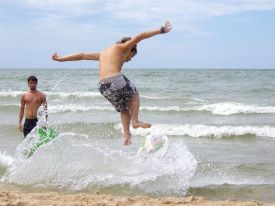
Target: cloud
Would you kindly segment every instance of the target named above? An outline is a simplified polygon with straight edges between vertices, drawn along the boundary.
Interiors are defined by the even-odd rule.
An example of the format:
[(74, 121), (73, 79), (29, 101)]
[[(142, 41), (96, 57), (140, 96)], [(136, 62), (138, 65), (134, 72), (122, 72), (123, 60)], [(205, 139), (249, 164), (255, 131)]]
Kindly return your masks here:
[(32, 5), (39, 6), (79, 6), (77, 5), (81, 6), (84, 5), (88, 3), (92, 3), (96, 1), (90, 0), (26, 0), (27, 3)]
[(106, 17), (114, 17), (126, 19), (129, 18), (136, 20), (145, 21), (156, 18), (165, 18), (166, 15), (176, 18), (194, 19), (199, 18), (216, 16), (229, 15), (245, 11), (254, 11), (271, 10), (275, 9), (275, 0), (198, 0), (169, 0), (171, 1), (163, 0), (114, 0), (57, 0), (24, 0), (28, 5), (45, 10), (58, 11), (65, 11), (69, 13), (73, 12), (73, 8), (79, 11), (79, 15), (92, 14), (99, 12), (106, 14)]
[(74, 18), (81, 19), (76, 23), (85, 25), (87, 19), (98, 19), (98, 26), (102, 27), (106, 26), (110, 27), (119, 25), (118, 21), (123, 21), (126, 23), (130, 23), (139, 26), (149, 27), (158, 24), (168, 18), (172, 22), (174, 26), (180, 28), (179, 31), (181, 30), (204, 35), (209, 33), (196, 26), (198, 22), (202, 22), (208, 19), (221, 16), (232, 15), (247, 11), (254, 11), (275, 10), (275, 0), (192, 0), (149, 0), (93, 0), (24, 0), (25, 4), (31, 8), (42, 12), (40, 17), (41, 23), (49, 22), (57, 24), (67, 22), (74, 23)]
[[(207, 36), (212, 35), (212, 32), (219, 32), (221, 28), (209, 28), (207, 23), (213, 19), (225, 16), (233, 16), (248, 12), (261, 11), (270, 11), (275, 10), (275, 0), (148, 0), (57, 0), (0, 0), (0, 33), (2, 37), (0, 40), (0, 46), (4, 54), (12, 53), (20, 51), (20, 55), (29, 53), (36, 55), (36, 52), (40, 52), (39, 56), (42, 58), (45, 53), (49, 53), (54, 49), (62, 49), (67, 52), (77, 50), (87, 50), (91, 48), (98, 50), (114, 42), (123, 35), (133, 35), (145, 29), (156, 28), (167, 19), (171, 21), (173, 28), (173, 36), (165, 43), (165, 47), (172, 46), (181, 55), (184, 50), (188, 55), (192, 50), (197, 59), (197, 52), (204, 51), (208, 49), (194, 48), (208, 46), (202, 42), (197, 40), (202, 36)], [(153, 48), (157, 48), (164, 45), (158, 43), (158, 37), (154, 41), (150, 41), (151, 46), (144, 49)], [(180, 46), (186, 43), (185, 39), (181, 36), (188, 36), (191, 43), (188, 50)], [(22, 61), (33, 61), (27, 56), (22, 55)], [(269, 21), (263, 26), (266, 27), (270, 23)], [(208, 38), (209, 42), (216, 38)], [(258, 17), (256, 14), (253, 19)], [(248, 21), (252, 19), (247, 17)], [(143, 65), (143, 59), (140, 64)]]
[(262, 11), (275, 9), (275, 0), (184, 0), (128, 0), (39, 0), (16, 0), (12, 1), (2, 0), (0, 4), (23, 5), (26, 10), (22, 17), (22, 22), (24, 19), (24, 27), (37, 28), (47, 28), (49, 32), (58, 30), (59, 29), (68, 32), (73, 32), (77, 29), (77, 33), (91, 33), (88, 31), (100, 31), (105, 34), (119, 30), (123, 32), (128, 31), (134, 31), (157, 26), (167, 19), (171, 21), (175, 30), (180, 33), (202, 35), (208, 35), (212, 34), (201, 26), (203, 22), (212, 18), (229, 15), (233, 15), (248, 11)]

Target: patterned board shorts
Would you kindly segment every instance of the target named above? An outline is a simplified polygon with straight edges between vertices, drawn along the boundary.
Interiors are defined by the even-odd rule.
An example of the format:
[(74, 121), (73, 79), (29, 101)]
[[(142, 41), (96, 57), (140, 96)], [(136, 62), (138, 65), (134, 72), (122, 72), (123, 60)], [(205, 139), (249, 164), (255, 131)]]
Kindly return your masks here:
[(113, 105), (115, 109), (119, 112), (123, 111), (124, 109), (128, 109), (128, 105), (130, 100), (136, 95), (138, 94), (138, 92), (136, 88), (123, 74), (120, 73), (116, 75), (99, 81), (99, 90), (102, 95)]

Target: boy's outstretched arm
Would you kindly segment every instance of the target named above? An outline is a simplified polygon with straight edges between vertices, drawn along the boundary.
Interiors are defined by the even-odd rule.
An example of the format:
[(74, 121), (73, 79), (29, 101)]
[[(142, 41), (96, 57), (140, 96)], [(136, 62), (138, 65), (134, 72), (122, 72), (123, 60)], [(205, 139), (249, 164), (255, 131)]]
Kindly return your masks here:
[(165, 24), (158, 29), (151, 30), (143, 32), (135, 36), (130, 40), (120, 45), (127, 49), (131, 49), (132, 48), (138, 43), (143, 40), (159, 34), (162, 34), (167, 33), (172, 29), (171, 25), (169, 21), (166, 21)]
[(67, 61), (71, 61), (88, 60), (97, 60), (98, 62), (100, 55), (100, 53), (87, 52), (83, 53), (85, 52), (78, 52), (80, 53), (75, 53), (63, 56), (60, 56), (56, 53), (53, 54), (52, 57), (53, 60), (61, 62)]

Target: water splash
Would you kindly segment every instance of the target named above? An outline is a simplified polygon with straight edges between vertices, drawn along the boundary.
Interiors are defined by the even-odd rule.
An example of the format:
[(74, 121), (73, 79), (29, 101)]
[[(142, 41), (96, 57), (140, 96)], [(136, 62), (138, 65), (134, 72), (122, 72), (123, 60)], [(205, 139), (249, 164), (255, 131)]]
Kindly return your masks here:
[(4, 167), (5, 168), (11, 165), (12, 164), (14, 160), (13, 157), (12, 157), (5, 152), (7, 151), (0, 151), (0, 167)]
[[(41, 132), (52, 133), (52, 129), (50, 128), (46, 118), (47, 114), (47, 107), (46, 109), (43, 105), (38, 108), (37, 114), (38, 120), (37, 124), (22, 142), (17, 146), (15, 154), (15, 158), (20, 160), (28, 158), (42, 145), (48, 142), (47, 139), (43, 138), (43, 135), (41, 135)], [(49, 136), (50, 137), (53, 135)], [(49, 141), (51, 140), (50, 138)]]
[(13, 163), (8, 167), (4, 176), (3, 181), (11, 182), (19, 185), (35, 187), (42, 187), (50, 189), (57, 189), (79, 191), (83, 190), (102, 189), (116, 187), (128, 187), (132, 190), (137, 190), (149, 194), (170, 195), (175, 194), (184, 195), (189, 187), (189, 183), (197, 168), (197, 163), (195, 158), (189, 151), (182, 140), (170, 142), (170, 148), (162, 159), (154, 158), (142, 159), (137, 155), (138, 145), (134, 145), (131, 147), (125, 147), (118, 141), (111, 138), (102, 140), (102, 136), (91, 136), (72, 133), (61, 133), (52, 141), (42, 146), (28, 159), (24, 154), (24, 150), (32, 148), (39, 140), (38, 133), (38, 128), (48, 126), (45, 115), (45, 110), (42, 106), (38, 111), (38, 121), (37, 125), (26, 138), (18, 145)]
[(6, 175), (7, 180), (17, 184), (24, 185), (39, 186), (49, 188), (60, 188), (66, 190), (72, 190), (76, 191), (97, 188), (101, 189), (127, 185), (131, 190), (140, 190), (146, 193), (161, 194), (185, 194), (189, 186), (190, 179), (196, 170), (197, 164), (196, 160), (188, 150), (183, 141), (172, 143), (170, 148), (162, 159), (157, 159), (149, 158), (145, 161), (140, 159), (137, 153), (137, 148), (126, 149), (120, 142), (117, 144), (110, 140), (108, 142), (92, 141), (88, 136), (71, 133), (63, 133), (54, 141), (40, 148), (31, 158), (26, 161), (17, 161), (9, 169)]

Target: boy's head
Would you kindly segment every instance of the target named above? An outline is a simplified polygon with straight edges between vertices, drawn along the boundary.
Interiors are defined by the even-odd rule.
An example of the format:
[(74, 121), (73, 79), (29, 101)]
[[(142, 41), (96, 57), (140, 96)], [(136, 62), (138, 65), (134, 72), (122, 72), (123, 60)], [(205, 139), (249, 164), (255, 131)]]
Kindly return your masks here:
[(28, 85), (31, 91), (32, 90), (36, 90), (36, 88), (38, 80), (35, 76), (29, 76), (27, 82), (28, 80)]
[[(119, 41), (116, 43), (119, 44), (124, 43), (130, 40), (132, 38), (130, 37), (124, 37)], [(132, 57), (136, 55), (137, 53), (137, 45), (134, 45), (134, 48), (133, 46), (131, 50), (132, 54)]]

